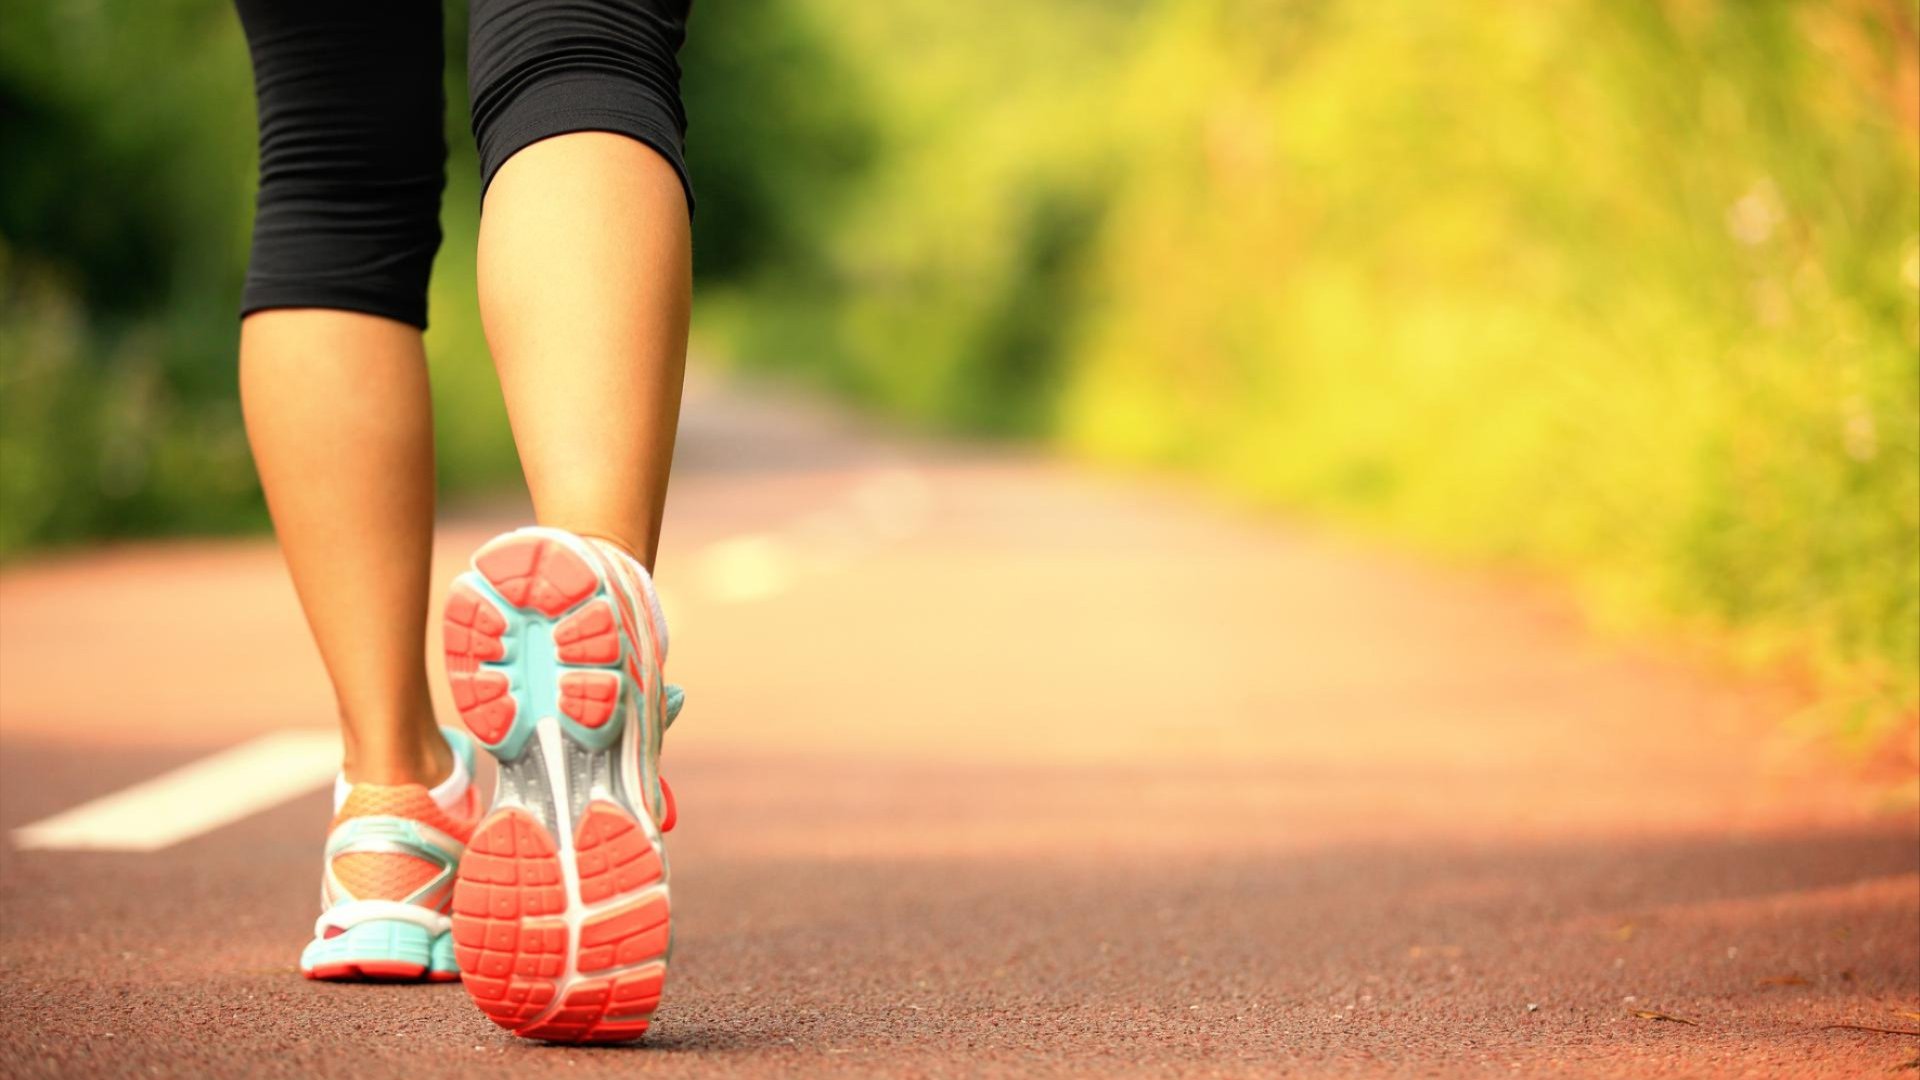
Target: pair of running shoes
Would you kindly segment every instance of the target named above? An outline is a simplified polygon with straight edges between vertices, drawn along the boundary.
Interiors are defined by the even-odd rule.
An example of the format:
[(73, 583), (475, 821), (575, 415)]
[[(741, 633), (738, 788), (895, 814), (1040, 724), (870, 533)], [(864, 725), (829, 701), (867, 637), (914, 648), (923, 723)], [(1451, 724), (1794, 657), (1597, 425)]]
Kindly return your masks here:
[[(680, 710), (682, 694), (661, 680), (668, 635), (649, 575), (626, 551), (604, 541), (546, 527), (504, 533), (481, 547), (449, 593), (444, 624), (447, 678), (467, 731), (442, 728), (456, 759), (453, 776), (439, 787), (339, 783), (323, 878), (322, 912), (299, 966), (311, 979), (351, 981), (462, 981), (474, 1001), (495, 1023), (522, 1037), (561, 1042), (623, 1042), (642, 1036), (659, 1001), (672, 943), (667, 863), (661, 835), (675, 825), (674, 798), (657, 771), (663, 735)], [(495, 756), (499, 775), (491, 805), (483, 805), (474, 775), (476, 746)]]

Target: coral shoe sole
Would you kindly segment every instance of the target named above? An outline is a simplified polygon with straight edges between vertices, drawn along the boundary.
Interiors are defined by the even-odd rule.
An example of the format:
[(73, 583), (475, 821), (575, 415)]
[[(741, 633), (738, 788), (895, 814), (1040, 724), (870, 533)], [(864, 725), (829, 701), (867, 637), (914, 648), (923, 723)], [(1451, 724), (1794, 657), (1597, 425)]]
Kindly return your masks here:
[(633, 601), (602, 554), (579, 537), (553, 529), (526, 529), (500, 536), (481, 548), (448, 597), (445, 626), (447, 672), (455, 700), (470, 731), (500, 764), (494, 809), (477, 827), (460, 864), (453, 894), (452, 929), (455, 959), (471, 997), (495, 1023), (522, 1037), (561, 1042), (624, 1042), (644, 1035), (662, 993), (671, 943), (668, 873), (660, 828), (646, 806), (666, 712), (652, 612)]

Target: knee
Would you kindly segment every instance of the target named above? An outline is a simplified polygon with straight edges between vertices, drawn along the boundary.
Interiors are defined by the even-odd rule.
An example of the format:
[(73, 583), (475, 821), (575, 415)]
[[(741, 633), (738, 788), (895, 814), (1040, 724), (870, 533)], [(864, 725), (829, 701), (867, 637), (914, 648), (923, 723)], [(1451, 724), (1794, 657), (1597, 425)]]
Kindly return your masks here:
[(427, 295), (432, 265), (442, 238), (438, 219), (441, 173), (437, 168), (367, 184), (313, 175), (262, 174), (241, 314), (270, 308), (315, 307), (366, 312), (424, 328), (427, 323)]
[(474, 136), (480, 152), (483, 191), (506, 160), (529, 144), (563, 133), (594, 130), (624, 134), (654, 149), (675, 169), (692, 202), (683, 153), (686, 119), (680, 95), (677, 53), (685, 37), (687, 0), (472, 0), (470, 11), (468, 74)]
[(273, 307), (321, 307), (363, 311), (424, 327), (428, 279), (441, 237), (438, 214), (445, 166), (441, 25), (437, 5), (381, 5), (347, 0), (333, 6), (244, 3), (241, 9), (254, 65), (259, 128), (259, 186), (242, 314)]

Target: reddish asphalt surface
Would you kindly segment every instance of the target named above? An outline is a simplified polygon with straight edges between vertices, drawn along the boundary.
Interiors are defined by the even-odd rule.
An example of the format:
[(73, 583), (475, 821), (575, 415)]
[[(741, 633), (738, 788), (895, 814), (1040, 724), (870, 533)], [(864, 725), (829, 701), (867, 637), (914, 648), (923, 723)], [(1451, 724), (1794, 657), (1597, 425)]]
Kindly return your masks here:
[[(519, 1044), (484, 1021), (460, 988), (312, 985), (293, 966), (312, 922), (327, 801), (319, 790), (158, 853), (0, 852), (0, 1073), (9, 1076), (1368, 1076), (1872, 1076), (1920, 1060), (1920, 825), (1911, 788), (1860, 775), (1793, 733), (1794, 695), (1592, 635), (1552, 593), (1222, 508), (1190, 493), (997, 453), (879, 435), (805, 406), (707, 387), (690, 400), (661, 570), (675, 639), (669, 674), (690, 692), (666, 756), (683, 820), (672, 838), (677, 946), (663, 1009), (641, 1047), (591, 1050)], [(270, 730), (329, 723), (327, 690), (271, 545), (251, 540), (144, 545), (51, 557), (0, 574), (0, 828), (28, 823)], [(510, 507), (450, 512), (438, 579), (520, 511)]]

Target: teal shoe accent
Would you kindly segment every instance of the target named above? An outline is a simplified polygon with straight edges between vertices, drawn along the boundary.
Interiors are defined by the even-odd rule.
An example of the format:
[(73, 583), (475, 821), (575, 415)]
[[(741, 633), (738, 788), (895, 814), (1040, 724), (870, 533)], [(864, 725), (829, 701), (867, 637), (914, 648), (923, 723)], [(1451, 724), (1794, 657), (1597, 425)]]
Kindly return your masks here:
[(477, 765), (476, 750), (472, 736), (463, 729), (443, 724), (439, 729), (449, 746), (460, 758), (466, 767), (469, 778), (474, 777)]
[[(539, 710), (529, 709), (528, 702), (557, 703), (558, 699), (558, 680), (560, 673), (552, 641), (553, 628), (557, 620), (508, 602), (488, 579), (474, 569), (457, 577), (455, 587), (465, 587), (484, 599), (507, 624), (499, 635), (503, 656), (483, 663), (481, 667), (507, 676), (510, 696), (516, 703), (515, 717), (498, 743), (483, 743), (496, 760), (518, 760), (534, 734), (539, 713), (554, 708), (552, 703)], [(601, 738), (616, 738), (620, 725), (611, 721)], [(588, 731), (563, 716), (560, 721), (571, 731)], [(607, 595), (603, 584), (590, 596), (599, 597)], [(584, 598), (571, 610), (576, 610), (589, 601)]]
[[(435, 935), (421, 925), (395, 920), (372, 920), (349, 928), (331, 937), (316, 938), (302, 951), (301, 968), (311, 977), (321, 979), (397, 978), (420, 978), (434, 965)], [(437, 935), (450, 940), (446, 952), (451, 967), (450, 934)]]
[(453, 935), (449, 932), (438, 935), (432, 942), (430, 969), (433, 975), (440, 978), (450, 980), (459, 978), (459, 971), (454, 952)]
[[(618, 608), (619, 604), (605, 579), (561, 615), (550, 617), (536, 609), (519, 606), (507, 601), (487, 578), (475, 569), (458, 576), (455, 587), (464, 587), (484, 599), (506, 623), (499, 636), (504, 655), (481, 663), (481, 668), (505, 675), (517, 713), (499, 743), (480, 743), (499, 761), (519, 761), (541, 717), (551, 715), (574, 742), (595, 751), (606, 751), (620, 740), (624, 726), (624, 711), (616, 708), (610, 720), (596, 728), (582, 725), (558, 710), (561, 677), (577, 669), (560, 661), (553, 637), (557, 624), (596, 601)], [(623, 655), (633, 648), (623, 629), (620, 633)], [(623, 677), (617, 666), (587, 665)]]
[(439, 873), (402, 900), (409, 903), (419, 903), (439, 890), (454, 877), (462, 852), (456, 842), (452, 849), (435, 839), (439, 834), (408, 818), (381, 816), (368, 816), (349, 820), (337, 827), (329, 836), (326, 849), (328, 865), (339, 855), (362, 851), (408, 855), (439, 867)]

